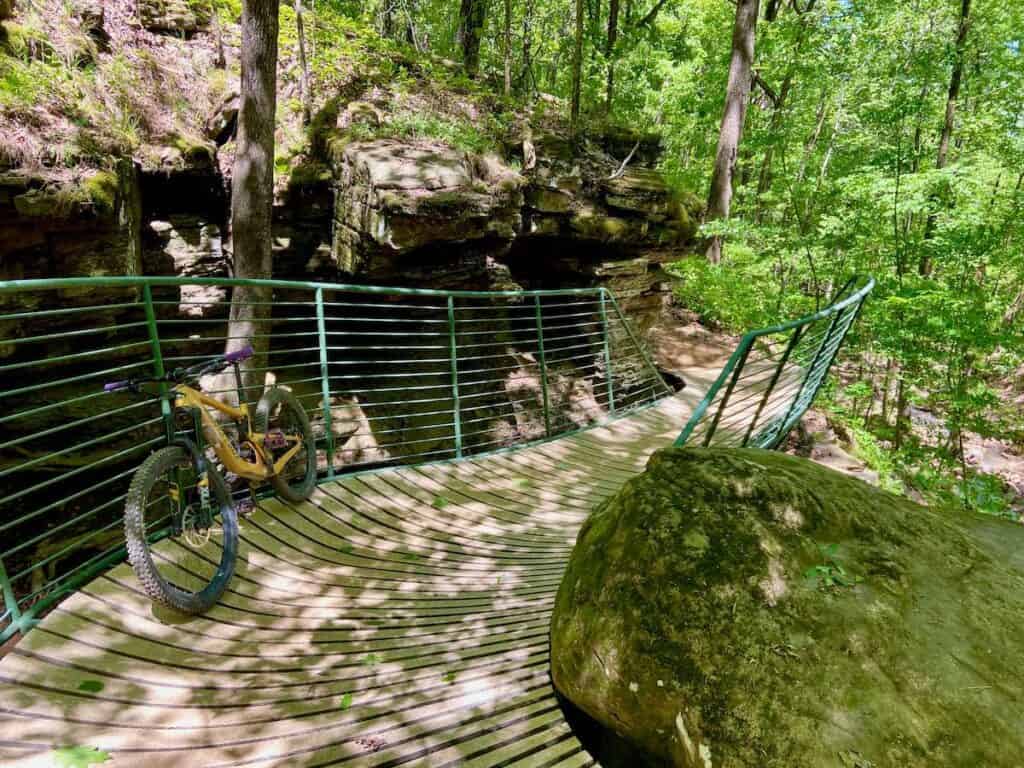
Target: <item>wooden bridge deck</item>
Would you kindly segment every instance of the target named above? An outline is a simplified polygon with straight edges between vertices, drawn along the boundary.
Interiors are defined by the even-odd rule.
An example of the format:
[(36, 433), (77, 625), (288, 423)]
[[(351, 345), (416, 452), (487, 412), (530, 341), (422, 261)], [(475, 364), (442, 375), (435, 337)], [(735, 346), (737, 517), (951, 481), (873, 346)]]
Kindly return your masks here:
[(548, 677), (548, 615), (577, 529), (589, 510), (642, 468), (651, 451), (668, 443), (686, 421), (694, 396), (688, 393), (608, 425), (520, 450), (452, 463), (363, 474), (320, 486), (309, 502), (293, 506), (270, 500), (243, 522), (239, 569), (220, 605), (205, 616), (186, 620), (155, 611), (126, 564), (117, 567), (59, 605), (0, 662), (0, 766), (57, 766), (54, 747), (89, 746), (111, 753), (113, 766), (377, 766), (594, 766), (563, 719)]

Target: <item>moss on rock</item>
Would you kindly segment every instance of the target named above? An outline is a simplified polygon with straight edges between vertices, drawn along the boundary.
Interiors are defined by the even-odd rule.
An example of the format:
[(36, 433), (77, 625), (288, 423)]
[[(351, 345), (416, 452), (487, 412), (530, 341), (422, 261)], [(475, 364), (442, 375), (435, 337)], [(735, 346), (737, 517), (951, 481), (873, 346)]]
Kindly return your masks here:
[(923, 507), (801, 459), (767, 451), (665, 449), (652, 457), (647, 469), (591, 515), (581, 531), (558, 594), (552, 622), (552, 672), (556, 687), (586, 713), (667, 764), (687, 767), (828, 768), (832, 766), (1017, 766), (1024, 751), (1024, 691), (1019, 672), (1024, 652), (1024, 529), (1006, 522)]

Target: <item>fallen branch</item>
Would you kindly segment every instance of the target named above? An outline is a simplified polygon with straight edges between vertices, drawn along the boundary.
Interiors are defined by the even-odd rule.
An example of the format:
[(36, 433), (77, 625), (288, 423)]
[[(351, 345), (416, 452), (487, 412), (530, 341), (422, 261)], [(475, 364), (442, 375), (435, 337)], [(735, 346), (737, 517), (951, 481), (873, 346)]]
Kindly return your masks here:
[(608, 177), (608, 180), (613, 180), (623, 175), (628, 164), (639, 147), (641, 142), (638, 140), (622, 163), (616, 171)]

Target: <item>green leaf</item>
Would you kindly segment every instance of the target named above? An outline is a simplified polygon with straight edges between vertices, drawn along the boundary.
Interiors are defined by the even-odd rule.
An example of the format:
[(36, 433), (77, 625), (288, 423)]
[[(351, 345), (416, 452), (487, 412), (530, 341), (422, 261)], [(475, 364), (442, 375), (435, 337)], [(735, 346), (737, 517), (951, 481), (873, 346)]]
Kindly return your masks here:
[(433, 500), (432, 506), (437, 509), (442, 509), (449, 505), (449, 501), (445, 497), (438, 495)]
[(347, 542), (338, 546), (338, 551), (344, 554), (348, 554), (352, 552), (354, 548), (352, 544)]
[(52, 753), (54, 764), (58, 768), (86, 768), (109, 761), (113, 757), (108, 753), (93, 747), (83, 746), (72, 746), (55, 749)]
[(78, 690), (89, 693), (99, 693), (104, 689), (105, 685), (101, 681), (89, 679), (90, 680), (84, 680), (78, 685)]
[(340, 704), (340, 709), (345, 710), (349, 709), (351, 707), (353, 698), (351, 693), (346, 693), (341, 697)]
[(454, 683), (456, 679), (457, 673), (453, 671), (444, 674), (442, 678), (444, 682), (450, 684)]
[(373, 666), (377, 664), (381, 661), (381, 656), (375, 653), (371, 653), (366, 655), (361, 663), (366, 666)]

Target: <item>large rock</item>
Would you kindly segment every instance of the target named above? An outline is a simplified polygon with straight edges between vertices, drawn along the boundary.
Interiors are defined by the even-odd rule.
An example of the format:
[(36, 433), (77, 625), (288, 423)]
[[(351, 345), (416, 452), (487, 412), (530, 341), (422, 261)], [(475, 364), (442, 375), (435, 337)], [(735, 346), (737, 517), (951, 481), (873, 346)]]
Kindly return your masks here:
[(478, 161), (442, 144), (422, 142), (412, 143), (389, 140), (354, 143), (345, 148), (339, 165), (335, 217), (335, 257), (341, 271), (376, 278), (399, 278), (404, 268), (401, 257), (426, 246), (488, 239), (511, 240), (520, 226), (521, 178), (510, 170), (500, 173), (493, 164)]
[(150, 31), (188, 35), (206, 27), (210, 21), (209, 5), (201, 3), (194, 3), (189, 0), (137, 0), (137, 6), (141, 25)]
[(552, 671), (556, 687), (582, 710), (662, 763), (692, 768), (880, 768), (1018, 766), (1024, 747), (1024, 529), (1010, 522), (924, 507), (798, 458), (757, 450), (666, 449), (654, 455), (647, 469), (591, 515), (581, 531), (557, 597), (551, 629)]

